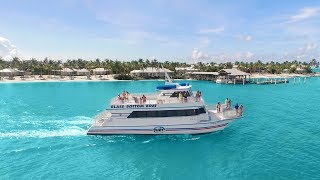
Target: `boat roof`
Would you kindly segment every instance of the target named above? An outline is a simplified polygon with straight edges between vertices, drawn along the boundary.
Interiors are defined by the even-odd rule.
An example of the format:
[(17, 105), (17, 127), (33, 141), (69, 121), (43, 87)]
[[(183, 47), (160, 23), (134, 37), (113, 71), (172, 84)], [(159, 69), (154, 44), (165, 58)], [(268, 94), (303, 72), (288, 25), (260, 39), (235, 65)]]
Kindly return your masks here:
[(182, 90), (191, 89), (192, 86), (188, 84), (190, 83), (188, 83), (182, 82), (180, 83), (166, 83), (165, 85), (161, 85), (156, 87), (157, 90), (173, 90), (177, 89), (178, 90)]

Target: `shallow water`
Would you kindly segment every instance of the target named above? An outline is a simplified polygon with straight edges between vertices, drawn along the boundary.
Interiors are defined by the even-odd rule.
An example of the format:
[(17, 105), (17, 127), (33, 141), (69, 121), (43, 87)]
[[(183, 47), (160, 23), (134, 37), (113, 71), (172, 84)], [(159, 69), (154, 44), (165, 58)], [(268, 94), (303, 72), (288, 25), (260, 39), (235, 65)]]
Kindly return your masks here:
[(208, 104), (213, 104), (228, 97), (234, 102), (243, 102), (246, 117), (234, 122), (223, 131), (204, 135), (159, 135), (87, 136), (86, 132), (95, 114), (103, 110), (108, 104), (111, 97), (124, 90), (131, 92), (153, 92), (156, 85), (162, 85), (162, 81), (89, 82), (30, 83), (0, 84), (0, 179), (55, 179), (59, 178), (68, 179), (78, 178), (83, 179), (149, 179), (319, 179), (320, 159), (320, 107), (319, 103), (320, 95), (320, 78), (309, 78), (306, 83), (296, 84), (291, 83), (275, 85), (220, 85), (205, 81), (190, 81), (194, 90), (201, 89), (204, 98)]

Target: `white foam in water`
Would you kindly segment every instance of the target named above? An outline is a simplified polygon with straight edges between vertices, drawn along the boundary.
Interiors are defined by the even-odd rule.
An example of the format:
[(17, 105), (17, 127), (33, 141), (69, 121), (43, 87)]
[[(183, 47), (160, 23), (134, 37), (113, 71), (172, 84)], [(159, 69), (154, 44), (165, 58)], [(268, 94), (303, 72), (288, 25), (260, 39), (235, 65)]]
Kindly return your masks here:
[(10, 132), (0, 133), (0, 138), (20, 138), (24, 137), (31, 138), (40, 138), (55, 137), (74, 136), (82, 136), (86, 135), (87, 130), (76, 126), (72, 126), (70, 127), (66, 127), (62, 129), (58, 130), (54, 130), (52, 131), (41, 129), (43, 130), (28, 130), (24, 131)]
[[(92, 123), (93, 119), (89, 117), (83, 116), (76, 116), (71, 118), (60, 120), (35, 120), (27, 118), (27, 120), (21, 121), (20, 122), (20, 123), (27, 124), (36, 124), (40, 125), (51, 124), (62, 125), (66, 124), (77, 125), (88, 125)], [(32, 118), (34, 117), (29, 117)], [(17, 122), (12, 122), (15, 123)]]

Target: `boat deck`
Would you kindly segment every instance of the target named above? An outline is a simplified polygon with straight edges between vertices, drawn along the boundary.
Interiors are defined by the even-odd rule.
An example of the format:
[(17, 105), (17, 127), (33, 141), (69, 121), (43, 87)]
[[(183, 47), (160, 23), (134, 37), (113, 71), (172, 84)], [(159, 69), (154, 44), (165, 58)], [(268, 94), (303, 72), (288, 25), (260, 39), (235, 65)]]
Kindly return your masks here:
[[(192, 96), (189, 96), (186, 100), (184, 99), (180, 99), (177, 97), (162, 96), (162, 94), (156, 94), (158, 93), (154, 94), (129, 94), (128, 99), (122, 100), (121, 100), (117, 97), (115, 97), (111, 100), (110, 105), (130, 105), (149, 104), (161, 104), (180, 103), (191, 103), (202, 102), (202, 98), (198, 99)], [(146, 101), (144, 102), (140, 102), (139, 98), (143, 96), (143, 95), (146, 97)]]

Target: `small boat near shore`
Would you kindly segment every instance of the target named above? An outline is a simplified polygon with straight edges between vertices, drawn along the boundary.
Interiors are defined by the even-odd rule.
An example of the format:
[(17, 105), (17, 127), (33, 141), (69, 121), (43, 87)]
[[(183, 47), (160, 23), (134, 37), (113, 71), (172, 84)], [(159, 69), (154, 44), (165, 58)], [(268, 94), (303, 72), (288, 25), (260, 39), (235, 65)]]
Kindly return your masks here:
[(124, 91), (123, 95), (119, 95), (111, 100), (110, 105), (101, 113), (97, 115), (92, 125), (86, 134), (91, 135), (118, 134), (196, 134), (207, 133), (222, 130), (230, 123), (236, 119), (242, 117), (242, 112), (236, 112), (236, 110), (222, 106), (219, 113), (215, 108), (209, 108), (202, 99), (200, 91), (193, 92), (189, 83), (173, 83), (168, 75), (166, 75), (167, 80), (165, 84), (156, 88), (158, 92), (151, 94), (130, 94)]

